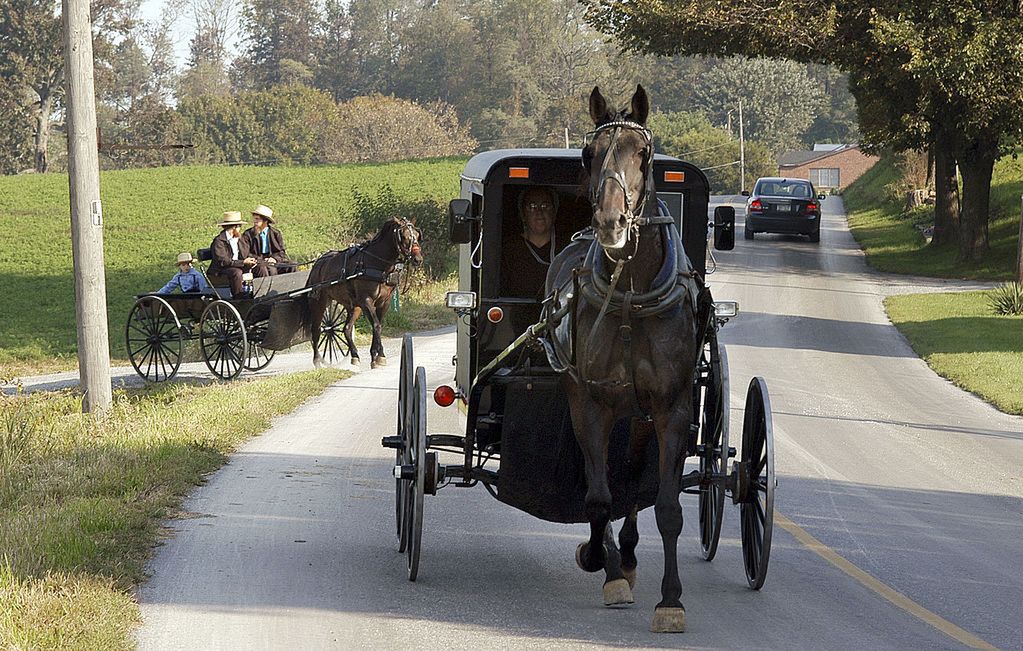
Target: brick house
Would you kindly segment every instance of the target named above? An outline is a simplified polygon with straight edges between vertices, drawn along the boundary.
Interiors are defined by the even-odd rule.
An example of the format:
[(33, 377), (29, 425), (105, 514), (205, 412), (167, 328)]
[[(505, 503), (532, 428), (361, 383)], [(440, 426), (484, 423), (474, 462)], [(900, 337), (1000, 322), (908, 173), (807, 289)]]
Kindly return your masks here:
[(808, 179), (817, 189), (830, 190), (842, 190), (873, 166), (880, 159), (862, 152), (857, 144), (822, 145), (816, 144), (813, 151), (793, 151), (782, 154), (779, 159), (779, 169), (778, 173), (779, 177)]

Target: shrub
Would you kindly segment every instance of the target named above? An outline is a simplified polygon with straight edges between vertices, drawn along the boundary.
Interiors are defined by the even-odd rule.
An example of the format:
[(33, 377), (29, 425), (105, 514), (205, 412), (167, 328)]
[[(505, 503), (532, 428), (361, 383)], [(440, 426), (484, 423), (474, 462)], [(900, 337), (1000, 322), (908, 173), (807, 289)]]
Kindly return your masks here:
[(1023, 284), (1016, 282), (1010, 282), (996, 288), (989, 294), (989, 301), (990, 305), (997, 314), (1013, 316), (1018, 316), (1023, 315)]

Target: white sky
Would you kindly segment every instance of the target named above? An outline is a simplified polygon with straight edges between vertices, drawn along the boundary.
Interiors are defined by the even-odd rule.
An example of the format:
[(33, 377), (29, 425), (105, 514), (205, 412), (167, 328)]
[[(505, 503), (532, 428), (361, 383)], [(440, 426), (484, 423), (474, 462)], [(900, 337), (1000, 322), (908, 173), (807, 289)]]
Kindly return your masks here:
[[(186, 0), (185, 7), (179, 13), (173, 24), (172, 36), (175, 46), (176, 62), (179, 69), (183, 67), (188, 55), (188, 45), (195, 28), (194, 21), (190, 13), (190, 4)], [(161, 12), (166, 4), (166, 0), (141, 0), (141, 14), (143, 19), (154, 24), (159, 21)], [(238, 49), (238, 41), (228, 43), (229, 56), (236, 56)]]

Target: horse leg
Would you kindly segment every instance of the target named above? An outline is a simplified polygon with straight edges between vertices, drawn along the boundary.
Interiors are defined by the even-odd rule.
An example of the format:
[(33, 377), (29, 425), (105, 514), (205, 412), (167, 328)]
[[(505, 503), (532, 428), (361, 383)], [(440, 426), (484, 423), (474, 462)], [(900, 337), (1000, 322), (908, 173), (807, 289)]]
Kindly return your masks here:
[(683, 521), (682, 509), (679, 501), (685, 457), (686, 434), (691, 417), (687, 398), (676, 402), (676, 409), (655, 414), (655, 425), (659, 446), (659, 483), (655, 506), (656, 521), (662, 540), (664, 559), (664, 571), (661, 587), (662, 600), (657, 604), (652, 625), (652, 632), (685, 632), (685, 610), (681, 600), (682, 590), (677, 561), (677, 541), (682, 529)]
[(576, 429), (576, 436), (583, 453), (586, 479), (588, 488), (585, 498), (585, 510), (590, 526), (590, 539), (576, 547), (576, 561), (580, 568), (590, 573), (605, 569), (605, 582), (603, 587), (605, 606), (633, 603), (631, 591), (621, 569), (621, 558), (614, 544), (613, 533), (610, 528), (611, 510), (611, 497), (607, 473), (607, 454), (608, 440), (614, 419), (610, 409), (596, 407), (585, 396), (571, 395), (578, 392), (575, 386), (570, 384), (569, 393), (573, 422), (581, 424)]
[(313, 363), (316, 368), (320, 368), (323, 364), (319, 348), (322, 320), (328, 301), (322, 298), (309, 298), (309, 320), (310, 336), (313, 348)]
[(631, 588), (635, 588), (636, 578), (636, 570), (638, 563), (635, 551), (639, 541), (639, 536), (637, 523), (638, 517), (638, 512), (635, 506), (626, 518), (620, 531), (618, 540), (620, 545), (621, 563), (623, 575)]
[[(382, 328), (380, 319), (378, 318), (373, 298), (368, 296), (363, 302), (363, 310), (370, 322), (372, 327), (372, 341), (370, 350), (371, 358), (371, 368), (375, 368), (386, 364), (386, 357), (383, 356), (383, 349), (381, 339), (381, 332)], [(383, 357), (383, 362), (379, 360)]]
[[(390, 294), (384, 300), (378, 301), (375, 307), (377, 318), (380, 325), (380, 331), (382, 337), (382, 325), (390, 306)], [(387, 364), (387, 360), (383, 346), (381, 337), (376, 336), (376, 329), (374, 332), (374, 338), (377, 348), (376, 362), (378, 366), (383, 366)]]
[(352, 366), (360, 366), (360, 358), (353, 337), (354, 327), (361, 313), (361, 309), (357, 305), (352, 305), (348, 312), (347, 318), (344, 325), (344, 334), (350, 353), (350, 362)]

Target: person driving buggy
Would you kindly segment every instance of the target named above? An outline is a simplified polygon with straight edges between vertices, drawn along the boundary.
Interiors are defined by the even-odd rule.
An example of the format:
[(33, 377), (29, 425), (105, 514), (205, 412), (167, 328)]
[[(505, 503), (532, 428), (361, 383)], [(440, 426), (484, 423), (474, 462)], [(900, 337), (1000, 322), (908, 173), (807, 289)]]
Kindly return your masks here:
[(543, 293), (548, 269), (559, 248), (556, 240), (555, 223), (559, 201), (556, 193), (547, 187), (535, 186), (526, 188), (518, 197), (518, 215), (522, 225), (521, 231), (512, 233), (506, 236), (502, 245), (502, 293), (509, 296), (541, 299)]
[(210, 245), (212, 260), (207, 273), (209, 277), (226, 277), (230, 284), (233, 298), (243, 297), (243, 273), (251, 271), (255, 277), (266, 276), (266, 267), (251, 255), (248, 243), (241, 235), (241, 226), (246, 223), (241, 219), (241, 213), (237, 211), (228, 211), (223, 213), (222, 219), (218, 224), (221, 228), (221, 233), (214, 238)]

